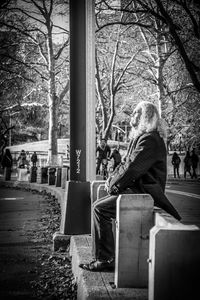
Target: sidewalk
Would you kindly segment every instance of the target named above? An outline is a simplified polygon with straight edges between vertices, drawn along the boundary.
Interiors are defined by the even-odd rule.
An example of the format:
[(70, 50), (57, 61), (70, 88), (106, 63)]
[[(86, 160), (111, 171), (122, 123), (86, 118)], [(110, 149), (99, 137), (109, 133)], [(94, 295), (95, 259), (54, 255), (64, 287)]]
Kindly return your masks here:
[(38, 278), (40, 270), (39, 259), (42, 252), (48, 252), (48, 248), (52, 245), (43, 239), (42, 235), (45, 229), (41, 221), (45, 214), (46, 206), (46, 199), (42, 196), (19, 190), (11, 190), (8, 195), (7, 190), (1, 187), (0, 190), (0, 298), (3, 300), (15, 300), (20, 299), (33, 300), (37, 299), (34, 294), (30, 283)]
[[(75, 284), (71, 270), (71, 260), (69, 256), (69, 251), (54, 253), (52, 245), (53, 234), (57, 231), (59, 231), (60, 221), (59, 206), (57, 201), (44, 193), (38, 194), (34, 190), (43, 191), (45, 190), (59, 196), (64, 192), (57, 188), (53, 187), (42, 186), (35, 184), (34, 185), (27, 182), (17, 182), (13, 180), (6, 182), (0, 181), (0, 299), (5, 300), (12, 300), (61, 299), (65, 298), (75, 300)], [(5, 185), (11, 188), (4, 188)], [(33, 192), (29, 191), (33, 189)]]

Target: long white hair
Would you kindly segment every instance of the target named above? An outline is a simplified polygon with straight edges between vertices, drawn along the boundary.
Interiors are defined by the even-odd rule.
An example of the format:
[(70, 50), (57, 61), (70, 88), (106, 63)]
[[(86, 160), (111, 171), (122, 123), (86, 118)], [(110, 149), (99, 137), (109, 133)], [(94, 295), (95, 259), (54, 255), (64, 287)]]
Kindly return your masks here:
[(144, 133), (150, 132), (154, 130), (158, 131), (160, 135), (164, 140), (166, 143), (167, 135), (167, 129), (166, 122), (161, 118), (160, 118), (158, 110), (156, 106), (152, 103), (148, 101), (142, 101), (135, 107), (134, 111), (137, 111), (141, 113), (140, 119), (137, 128), (132, 127), (130, 134), (130, 138), (133, 139)]

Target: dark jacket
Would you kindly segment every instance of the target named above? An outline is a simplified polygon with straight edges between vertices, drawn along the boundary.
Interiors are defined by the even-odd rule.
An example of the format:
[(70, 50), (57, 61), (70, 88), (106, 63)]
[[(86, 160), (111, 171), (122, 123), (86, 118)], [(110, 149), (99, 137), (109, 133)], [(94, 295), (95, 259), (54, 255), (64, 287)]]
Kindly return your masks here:
[(190, 171), (192, 164), (192, 162), (191, 157), (189, 152), (188, 150), (184, 159), (184, 167), (185, 171)]
[(110, 156), (111, 150), (109, 146), (107, 145), (105, 145), (105, 148), (101, 148), (101, 146), (98, 146), (96, 150), (96, 154), (97, 152), (98, 154), (97, 158), (100, 160), (109, 158)]
[(172, 157), (172, 164), (176, 167), (178, 167), (180, 165), (181, 161), (181, 160), (177, 153), (175, 152)]
[(10, 168), (11, 168), (13, 164), (13, 160), (10, 152), (8, 148), (7, 150), (6, 148), (5, 153), (3, 156), (2, 161), (1, 163), (3, 168), (7, 167)]
[(37, 155), (38, 154), (34, 153), (33, 154), (31, 157), (31, 161), (34, 163), (38, 162), (37, 161)]
[[(116, 172), (114, 176), (117, 180), (112, 180), (110, 185), (115, 184), (118, 188), (120, 193), (121, 193), (128, 188), (139, 191), (137, 193), (147, 193), (151, 195), (154, 200), (155, 205), (163, 209), (172, 215), (176, 218), (180, 220), (181, 218), (178, 213), (172, 205), (164, 194), (166, 181), (167, 172), (166, 161), (167, 158), (166, 147), (163, 140), (157, 131), (152, 131), (152, 132), (143, 134), (136, 139), (136, 141), (130, 143), (128, 150), (127, 157), (127, 162), (125, 163), (124, 170), (119, 177)], [(120, 174), (120, 167), (117, 168)], [(111, 191), (112, 193), (112, 186)]]
[(118, 150), (116, 149), (114, 149), (110, 157), (111, 160), (113, 158), (116, 163), (120, 163), (121, 161), (121, 156)]

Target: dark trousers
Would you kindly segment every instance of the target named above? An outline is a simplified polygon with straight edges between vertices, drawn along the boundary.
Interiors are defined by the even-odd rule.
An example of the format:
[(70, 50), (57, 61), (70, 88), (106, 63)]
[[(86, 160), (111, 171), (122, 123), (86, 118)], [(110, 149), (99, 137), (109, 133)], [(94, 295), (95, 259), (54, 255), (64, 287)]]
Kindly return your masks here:
[(96, 168), (96, 173), (97, 175), (100, 174), (100, 171), (101, 159), (97, 159)]
[(184, 177), (186, 180), (187, 173), (187, 171), (192, 179), (192, 176), (190, 168), (187, 168), (187, 166), (184, 170)]
[(179, 166), (174, 166), (174, 178), (176, 178), (176, 173), (177, 175), (178, 179), (180, 177), (179, 172)]
[(197, 168), (192, 166), (192, 174), (191, 178), (194, 178), (192, 177), (197, 178), (196, 169)]
[[(95, 201), (92, 206), (92, 254), (95, 259), (102, 260), (109, 260), (115, 257), (115, 246), (113, 233), (112, 228), (112, 220), (116, 218), (116, 204), (118, 196), (108, 195)], [(134, 194), (141, 193), (141, 191), (137, 190), (128, 189), (122, 193), (126, 194)]]
[(6, 180), (6, 181), (11, 179), (11, 167), (5, 167), (4, 170), (4, 180)]

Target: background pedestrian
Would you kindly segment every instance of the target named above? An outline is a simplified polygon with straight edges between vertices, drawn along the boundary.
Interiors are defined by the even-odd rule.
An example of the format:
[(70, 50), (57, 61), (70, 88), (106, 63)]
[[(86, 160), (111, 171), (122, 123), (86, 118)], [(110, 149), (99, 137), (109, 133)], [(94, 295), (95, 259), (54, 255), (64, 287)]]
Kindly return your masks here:
[(186, 153), (186, 155), (184, 159), (184, 177), (186, 180), (187, 174), (188, 172), (189, 174), (192, 179), (191, 171), (191, 167), (192, 163), (190, 153), (188, 150)]
[(3, 155), (1, 163), (4, 171), (4, 174), (5, 180), (10, 180), (11, 176), (11, 174), (13, 162), (12, 156), (9, 149), (6, 149)]
[(178, 152), (174, 152), (172, 158), (172, 163), (174, 170), (174, 178), (176, 178), (176, 174), (179, 179), (180, 177), (179, 173), (179, 169), (181, 161), (181, 160), (178, 154), (176, 153)]
[(33, 167), (35, 167), (37, 162), (37, 155), (35, 151), (34, 152), (31, 157), (31, 161), (33, 165)]
[(193, 178), (197, 178), (197, 174), (196, 171), (198, 164), (199, 160), (198, 156), (195, 152), (195, 150), (193, 147), (191, 158), (192, 174), (192, 178), (195, 177)]

